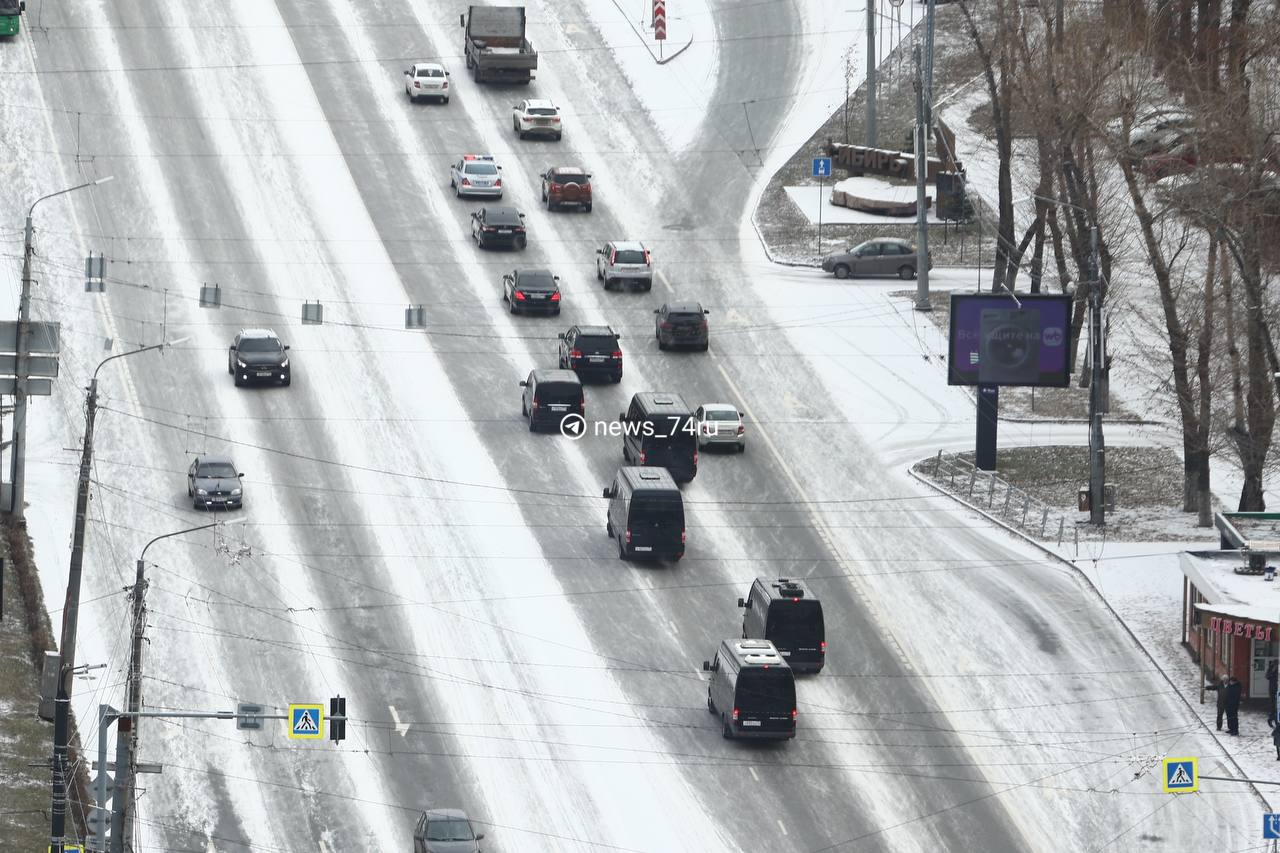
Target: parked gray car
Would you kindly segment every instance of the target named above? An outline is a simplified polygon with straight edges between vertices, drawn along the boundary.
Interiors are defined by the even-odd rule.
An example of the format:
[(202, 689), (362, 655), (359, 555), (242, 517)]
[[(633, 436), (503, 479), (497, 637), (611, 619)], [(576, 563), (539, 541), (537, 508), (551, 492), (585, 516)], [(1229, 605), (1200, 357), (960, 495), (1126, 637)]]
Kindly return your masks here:
[[(894, 238), (876, 238), (839, 252), (828, 255), (822, 259), (822, 269), (835, 275), (838, 279), (872, 276), (896, 276), (902, 279), (915, 278), (917, 264), (916, 247), (908, 241)], [(929, 258), (929, 268), (932, 268), (931, 252)]]
[(414, 836), (414, 853), (478, 853), (481, 849), (478, 842), (484, 838), (484, 833), (476, 833), (465, 812), (457, 809), (432, 809), (423, 813), (415, 827)]
[(201, 456), (193, 461), (188, 472), (188, 496), (192, 499), (194, 508), (224, 507), (228, 509), (241, 507), (243, 499), (242, 474), (237, 471), (234, 462), (227, 456)]

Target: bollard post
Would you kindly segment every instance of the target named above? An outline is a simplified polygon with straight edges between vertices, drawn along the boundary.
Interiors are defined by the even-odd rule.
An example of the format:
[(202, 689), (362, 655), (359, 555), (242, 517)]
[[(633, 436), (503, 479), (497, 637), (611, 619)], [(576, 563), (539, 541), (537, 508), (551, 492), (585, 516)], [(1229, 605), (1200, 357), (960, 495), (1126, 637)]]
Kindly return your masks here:
[(973, 490), (976, 474), (976, 467), (971, 470), (967, 492), (967, 497), (972, 500)]
[(939, 450), (935, 460), (933, 477), (936, 481), (938, 477), (942, 460), (943, 451)]
[(989, 477), (988, 509), (993, 506), (995, 486), (996, 484), (996, 477), (993, 472)]
[(1030, 496), (1029, 493), (1024, 496), (1024, 504), (1021, 519), (1020, 526), (1025, 528), (1027, 516), (1030, 504)]

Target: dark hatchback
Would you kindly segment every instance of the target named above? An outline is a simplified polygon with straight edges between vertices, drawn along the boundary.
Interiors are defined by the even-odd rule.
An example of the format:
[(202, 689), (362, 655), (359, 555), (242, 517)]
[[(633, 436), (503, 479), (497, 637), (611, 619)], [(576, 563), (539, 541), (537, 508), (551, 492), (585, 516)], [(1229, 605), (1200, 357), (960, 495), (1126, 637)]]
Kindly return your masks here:
[(676, 346), (694, 347), (706, 351), (709, 345), (709, 327), (706, 316), (710, 312), (703, 308), (700, 303), (690, 302), (686, 303), (667, 303), (655, 310), (655, 335), (660, 349)]
[(582, 378), (606, 378), (616, 383), (621, 381), (623, 372), (623, 356), (617, 334), (608, 326), (574, 326), (559, 335), (559, 366), (563, 369), (573, 370)]
[(472, 236), (479, 248), (508, 247), (523, 250), (527, 244), (527, 238), (523, 214), (511, 207), (491, 207), (487, 206), (471, 213)]
[(561, 295), (558, 285), (559, 277), (544, 269), (526, 270), (517, 269), (503, 276), (503, 301), (507, 302), (511, 314), (535, 313), (533, 312), (559, 315), (561, 307)]
[(232, 374), (237, 387), (254, 383), (269, 383), (287, 386), (291, 385), (291, 369), (287, 345), (283, 345), (275, 333), (268, 329), (243, 329), (234, 339), (228, 350), (228, 372)]

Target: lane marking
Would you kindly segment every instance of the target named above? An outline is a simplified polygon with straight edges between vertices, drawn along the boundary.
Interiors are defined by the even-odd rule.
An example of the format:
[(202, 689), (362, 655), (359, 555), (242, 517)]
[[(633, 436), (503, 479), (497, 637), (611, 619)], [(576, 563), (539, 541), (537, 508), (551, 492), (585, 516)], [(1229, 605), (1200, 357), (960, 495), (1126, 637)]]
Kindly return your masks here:
[(755, 781), (759, 783), (760, 779), (753, 765), (748, 767), (750, 773)]
[(781, 819), (777, 819), (776, 822), (781, 831), (784, 836), (788, 835), (786, 828)]
[(661, 270), (657, 270), (654, 275), (668, 292), (674, 294), (674, 289), (665, 275)]
[(679, 630), (675, 622), (669, 618), (668, 623), (674, 633), (678, 634)]
[(410, 727), (408, 723), (402, 723), (398, 714), (397, 709), (392, 705), (388, 705), (389, 709), (394, 725), (395, 730), (403, 739)]

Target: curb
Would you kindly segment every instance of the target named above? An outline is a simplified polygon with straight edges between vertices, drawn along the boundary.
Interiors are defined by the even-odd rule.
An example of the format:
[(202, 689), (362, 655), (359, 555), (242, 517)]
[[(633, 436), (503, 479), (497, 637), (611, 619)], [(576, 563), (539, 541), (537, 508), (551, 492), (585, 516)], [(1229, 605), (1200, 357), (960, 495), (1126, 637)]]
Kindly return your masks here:
[[(1247, 780), (1248, 776), (1232, 754), (1223, 746), (1221, 740), (1202, 718), (1179, 687), (1140, 641), (1135, 633), (1089, 577), (1074, 561), (1070, 560), (1016, 528), (918, 474), (908, 466), (907, 474), (930, 489), (951, 499), (976, 513), (1060, 563), (1070, 567), (1076, 575), (1084, 580), (1088, 587), (1116, 621), (1131, 638), (1139, 651), (1160, 674), (1206, 733), (1218, 744), (1222, 754), (1234, 769), (1240, 780)], [(1270, 809), (1271, 805), (1255, 784), (1249, 782), (1247, 787), (1265, 807)]]
[(693, 41), (693, 34), (690, 33), (688, 39), (684, 44), (673, 51), (660, 57), (653, 47), (653, 40), (646, 37), (645, 33), (633, 22), (618, 0), (612, 0), (615, 6), (627, 21), (629, 25), (653, 59), (657, 65), (664, 65), (674, 59), (690, 47)]

